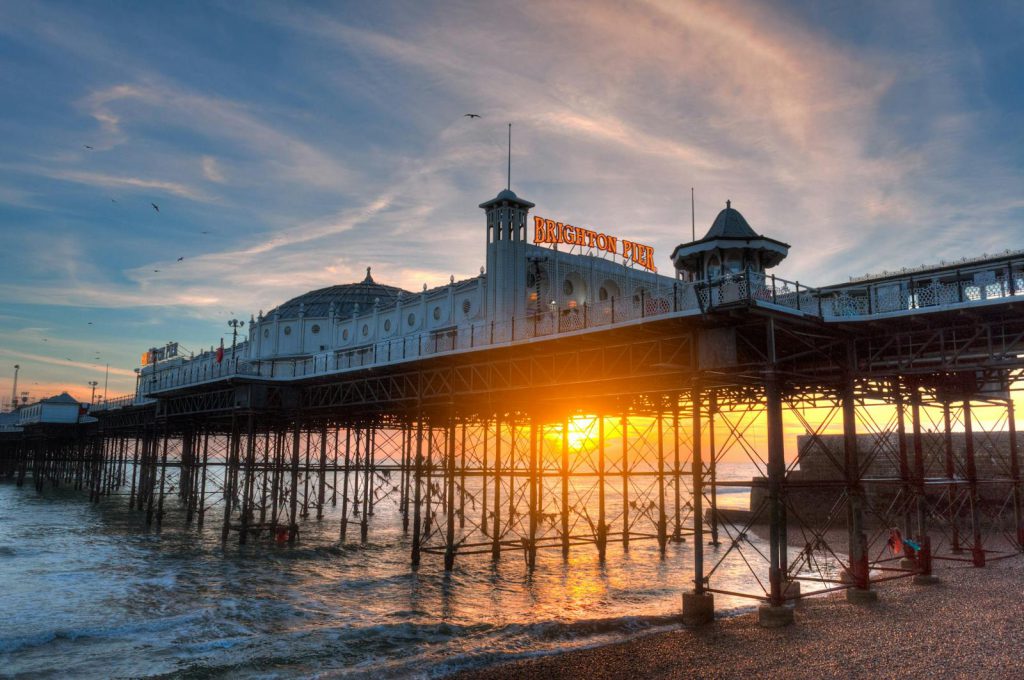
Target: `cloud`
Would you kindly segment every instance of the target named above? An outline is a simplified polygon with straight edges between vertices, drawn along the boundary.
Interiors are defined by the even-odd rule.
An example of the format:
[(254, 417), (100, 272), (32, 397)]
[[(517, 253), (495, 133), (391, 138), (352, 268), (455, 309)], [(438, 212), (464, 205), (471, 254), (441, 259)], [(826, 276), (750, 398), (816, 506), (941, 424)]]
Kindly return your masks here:
[(217, 159), (211, 156), (203, 156), (201, 160), (203, 175), (212, 182), (221, 183), (225, 182), (225, 177)]
[(301, 137), (289, 133), (255, 115), (245, 103), (210, 95), (177, 85), (157, 76), (151, 76), (145, 80), (134, 83), (123, 83), (94, 91), (79, 101), (79, 106), (100, 123), (103, 129), (121, 141), (126, 140), (131, 124), (160, 125), (167, 129), (181, 129), (189, 131), (208, 144), (232, 145), (240, 152), (251, 154), (273, 174), (294, 182), (335, 189), (342, 183), (354, 180), (351, 172), (336, 159), (322, 152)]
[[(35, 362), (55, 366), (76, 368), (96, 372), (102, 374), (108, 369), (103, 365), (53, 357), (15, 350), (7, 348), (0, 348), (0, 356), (15, 359), (29, 360)], [(135, 374), (132, 370), (110, 367), (108, 371), (111, 375), (134, 378)]]
[(209, 201), (214, 200), (204, 193), (180, 183), (168, 181), (127, 176), (114, 176), (96, 172), (61, 170), (51, 171), (39, 170), (40, 174), (56, 179), (95, 186), (108, 187), (124, 187), (144, 189), (153, 189), (197, 201)]

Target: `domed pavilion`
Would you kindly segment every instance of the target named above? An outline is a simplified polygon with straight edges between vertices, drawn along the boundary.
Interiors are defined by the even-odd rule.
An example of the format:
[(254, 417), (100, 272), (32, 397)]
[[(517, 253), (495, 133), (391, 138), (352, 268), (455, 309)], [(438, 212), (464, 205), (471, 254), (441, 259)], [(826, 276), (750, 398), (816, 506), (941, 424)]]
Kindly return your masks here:
[(782, 242), (756, 233), (740, 212), (731, 207), (731, 201), (726, 201), (726, 208), (720, 212), (703, 238), (677, 246), (671, 256), (679, 279), (688, 281), (713, 280), (723, 276), (740, 273), (748, 269), (759, 274), (779, 264), (788, 254), (789, 245)]

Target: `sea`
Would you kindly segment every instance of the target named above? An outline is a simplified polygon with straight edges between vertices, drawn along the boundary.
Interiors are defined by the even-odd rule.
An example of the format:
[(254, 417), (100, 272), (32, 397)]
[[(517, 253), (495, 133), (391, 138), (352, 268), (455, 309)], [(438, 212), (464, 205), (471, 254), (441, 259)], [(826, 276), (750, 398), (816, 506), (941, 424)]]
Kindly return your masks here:
[[(328, 507), (323, 521), (305, 520), (298, 546), (263, 540), (239, 546), (235, 534), (225, 545), (215, 519), (202, 531), (184, 528), (173, 505), (161, 531), (145, 527), (143, 513), (130, 512), (123, 494), (90, 505), (85, 492), (50, 488), (44, 493), (0, 481), (0, 676), (33, 678), (238, 677), (266, 678), (401, 677), (433, 678), (514, 659), (603, 644), (676, 626), (683, 592), (692, 587), (692, 542), (670, 543), (663, 558), (655, 541), (632, 541), (628, 551), (612, 540), (603, 564), (592, 545), (574, 545), (566, 561), (558, 549), (540, 551), (532, 573), (519, 553), (507, 553), (495, 564), (487, 554), (458, 556), (453, 572), (445, 574), (441, 556), (425, 555), (419, 569), (410, 568), (411, 538), (403, 534), (396, 504), (384, 502), (376, 508), (367, 543), (359, 542), (358, 526), (344, 545), (338, 540), (339, 508)], [(737, 592), (761, 592), (767, 568), (752, 572), (742, 559), (728, 559), (713, 573), (714, 587)], [(756, 607), (756, 600), (717, 595), (716, 615), (727, 616)], [(747, 508), (749, 487), (721, 488), (717, 501), (722, 507)], [(749, 480), (756, 471), (751, 465), (722, 463), (720, 479)], [(750, 531), (748, 555), (767, 550), (766, 535)], [(706, 549), (709, 569), (728, 542)]]

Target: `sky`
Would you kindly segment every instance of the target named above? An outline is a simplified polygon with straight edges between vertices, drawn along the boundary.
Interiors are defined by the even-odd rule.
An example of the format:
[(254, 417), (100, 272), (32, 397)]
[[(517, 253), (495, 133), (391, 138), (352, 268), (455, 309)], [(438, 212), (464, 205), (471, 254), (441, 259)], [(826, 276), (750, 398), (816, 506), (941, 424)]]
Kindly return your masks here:
[(32, 2), (0, 0), (0, 402), (9, 398), (14, 364), (20, 364), (19, 388), (38, 398), (64, 390), (86, 400), (93, 379), (112, 396), (131, 392), (141, 352), (173, 340), (192, 352), (231, 340), (228, 319), (249, 317), (313, 288), (361, 280), (370, 265), (376, 280), (413, 290), (475, 275), (484, 261), (484, 214), (477, 206), (505, 187), (507, 123), (513, 123), (511, 186), (544, 216), (651, 244), (663, 273), (675, 245), (690, 240), (690, 187), (694, 187), (698, 238), (729, 198), (755, 230), (793, 246), (777, 275), (819, 286), (878, 271), (1024, 247), (1024, 5), (1016, 2), (552, 2), (196, 3)]

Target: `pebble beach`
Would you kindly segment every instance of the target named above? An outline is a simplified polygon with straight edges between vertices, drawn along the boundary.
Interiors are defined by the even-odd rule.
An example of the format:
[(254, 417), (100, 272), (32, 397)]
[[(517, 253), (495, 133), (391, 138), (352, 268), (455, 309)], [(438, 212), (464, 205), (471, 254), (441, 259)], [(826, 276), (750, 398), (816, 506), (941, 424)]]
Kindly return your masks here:
[(701, 629), (677, 628), (605, 646), (521, 660), (456, 675), (459, 680), (505, 678), (586, 678), (590, 680), (637, 678), (924, 678), (1024, 678), (1024, 560), (1016, 555), (979, 569), (957, 563), (936, 564), (935, 572), (941, 581), (933, 586), (914, 585), (909, 578), (878, 584), (879, 602), (863, 605), (848, 604), (842, 592), (800, 601), (794, 625), (781, 629), (759, 628), (756, 613), (721, 619)]

